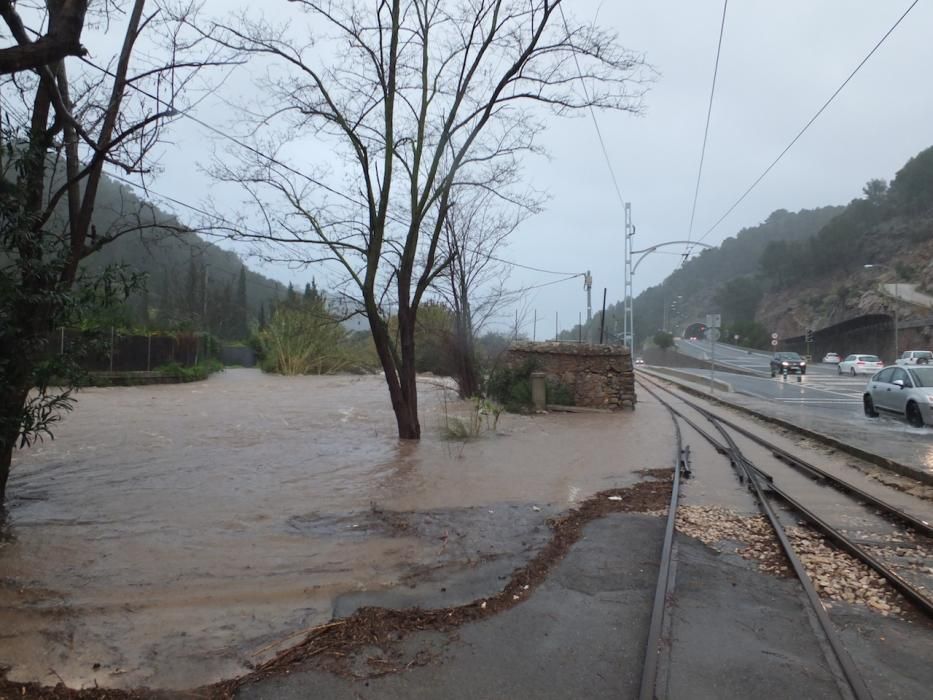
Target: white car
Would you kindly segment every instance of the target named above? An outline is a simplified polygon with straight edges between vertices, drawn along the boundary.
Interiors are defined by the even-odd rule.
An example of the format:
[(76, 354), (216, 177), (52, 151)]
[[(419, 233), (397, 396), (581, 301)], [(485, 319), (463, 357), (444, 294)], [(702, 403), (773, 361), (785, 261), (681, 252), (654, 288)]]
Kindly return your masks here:
[(645, 364), (643, 359), (640, 357), (639, 357), (635, 359), (635, 364), (638, 365), (643, 365)]
[(892, 366), (874, 375), (869, 382), (863, 397), (865, 415), (871, 417), (876, 417), (881, 412), (888, 412), (904, 416), (910, 425), (917, 428), (933, 424), (933, 365), (916, 365), (911, 367)]
[(861, 354), (853, 354), (848, 356), (837, 365), (838, 374), (850, 374), (854, 376), (858, 374), (865, 374), (870, 375), (884, 368), (884, 363), (877, 355)]
[(840, 354), (833, 352), (829, 352), (823, 357), (822, 362), (826, 364), (839, 364), (841, 360)]
[(921, 350), (909, 350), (902, 353), (901, 357), (896, 360), (896, 364), (901, 366), (914, 365), (928, 365), (933, 364), (933, 352)]

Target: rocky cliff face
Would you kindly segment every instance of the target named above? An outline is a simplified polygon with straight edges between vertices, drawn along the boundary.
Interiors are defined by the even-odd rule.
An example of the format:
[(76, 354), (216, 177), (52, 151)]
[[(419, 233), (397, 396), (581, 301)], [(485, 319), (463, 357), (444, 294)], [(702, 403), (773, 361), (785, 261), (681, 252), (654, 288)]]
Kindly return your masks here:
[[(783, 338), (802, 335), (808, 327), (816, 330), (867, 314), (892, 314), (894, 298), (883, 292), (881, 285), (897, 282), (915, 284), (919, 291), (933, 292), (933, 219), (913, 219), (904, 221), (895, 220), (882, 227), (864, 242), (861, 259), (867, 263), (880, 264), (878, 268), (866, 269), (860, 266), (826, 275), (803, 284), (768, 291), (763, 298), (755, 318), (770, 332), (778, 332)], [(901, 300), (898, 304), (898, 313), (902, 324), (932, 316), (933, 310), (922, 304)]]

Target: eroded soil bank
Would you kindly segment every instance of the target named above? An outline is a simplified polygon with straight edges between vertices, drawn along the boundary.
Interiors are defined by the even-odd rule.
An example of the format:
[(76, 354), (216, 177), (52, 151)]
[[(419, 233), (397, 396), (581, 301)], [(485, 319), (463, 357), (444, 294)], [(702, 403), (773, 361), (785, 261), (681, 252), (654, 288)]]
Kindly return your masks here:
[[(270, 377), (251, 370), (230, 370), (199, 384), (101, 389), (83, 391), (78, 408), (60, 427), (56, 440), (16, 455), (8, 514), (0, 541), (0, 662), (11, 679), (72, 686), (191, 688), (239, 675), (275, 656), (288, 636), (332, 620), (337, 602), (354, 593), (432, 585), (434, 608), (464, 604), (510, 572), (529, 562), (551, 536), (545, 521), (599, 491), (630, 486), (643, 478), (635, 470), (670, 466), (670, 419), (656, 406), (610, 415), (503, 416), (497, 428), (468, 443), (450, 442), (442, 437), (443, 415), (467, 410), (430, 381), (422, 382), (424, 440), (416, 444), (399, 444), (381, 377)], [(454, 572), (468, 583), (445, 592), (433, 584)]]

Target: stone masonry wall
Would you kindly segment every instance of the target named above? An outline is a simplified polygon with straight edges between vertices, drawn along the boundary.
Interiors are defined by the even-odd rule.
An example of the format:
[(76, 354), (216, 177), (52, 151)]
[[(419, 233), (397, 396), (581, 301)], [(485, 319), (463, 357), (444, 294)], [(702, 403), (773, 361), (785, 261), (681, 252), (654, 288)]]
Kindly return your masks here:
[(512, 344), (506, 354), (504, 365), (516, 369), (530, 359), (534, 360), (539, 370), (545, 373), (549, 381), (561, 383), (572, 392), (575, 406), (597, 408), (620, 409), (625, 401), (634, 406), (636, 400), (632, 359), (629, 349), (623, 346), (609, 345), (548, 342), (544, 343), (518, 342)]

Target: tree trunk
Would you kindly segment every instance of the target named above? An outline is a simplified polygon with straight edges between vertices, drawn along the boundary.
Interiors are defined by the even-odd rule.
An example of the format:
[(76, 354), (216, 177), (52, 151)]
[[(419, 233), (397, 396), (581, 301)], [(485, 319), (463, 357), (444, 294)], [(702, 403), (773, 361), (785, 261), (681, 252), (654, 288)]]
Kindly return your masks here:
[(0, 509), (2, 509), (6, 493), (6, 487), (10, 471), (13, 447), (13, 443), (5, 440), (0, 441)]
[(28, 390), (23, 390), (11, 386), (0, 392), (0, 508), (5, 500), (6, 489), (10, 472), (13, 451), (19, 435), (22, 416), (22, 410), (28, 395)]
[(399, 324), (399, 336), (401, 348), (401, 365), (399, 369), (399, 378), (404, 416), (396, 412), (399, 429), (399, 438), (419, 440), (421, 436), (418, 407), (416, 379), (415, 346), (414, 334), (415, 328), (415, 314), (409, 310), (400, 309), (398, 318)]
[(466, 276), (463, 270), (458, 270), (456, 274), (459, 278), (459, 283), (454, 279), (455, 335), (454, 341), (456, 360), (458, 388), (460, 398), (468, 399), (478, 395), (480, 390), (480, 384), (476, 365), (475, 350), (473, 339), (473, 328)]
[[(400, 439), (420, 439), (420, 425), (418, 420), (413, 347), (414, 347), (413, 334), (410, 340), (412, 355), (408, 368), (397, 364), (396, 356), (392, 350), (392, 341), (386, 324), (379, 315), (374, 301), (366, 299), (367, 314), (374, 343), (385, 377), (397, 423), (398, 435)], [(400, 336), (402, 334), (400, 319)]]
[(457, 320), (456, 336), (454, 341), (455, 345), (458, 391), (461, 398), (468, 399), (478, 395), (480, 390), (472, 333), (461, 315)]

